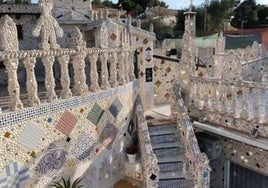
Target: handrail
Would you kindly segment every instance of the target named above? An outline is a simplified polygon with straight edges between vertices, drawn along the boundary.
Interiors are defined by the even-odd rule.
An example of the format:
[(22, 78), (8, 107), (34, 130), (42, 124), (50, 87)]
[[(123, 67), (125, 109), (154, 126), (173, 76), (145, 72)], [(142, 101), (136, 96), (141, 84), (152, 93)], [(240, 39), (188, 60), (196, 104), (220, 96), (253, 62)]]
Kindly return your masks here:
[(209, 165), (209, 161), (205, 153), (201, 153), (195, 134), (192, 124), (189, 117), (188, 112), (184, 104), (181, 93), (180, 89), (180, 85), (176, 82), (174, 85), (173, 90), (174, 108), (172, 108), (172, 113), (173, 119), (176, 118), (177, 120), (177, 130), (182, 139), (182, 141), (185, 147), (185, 155), (188, 162), (189, 168), (189, 175), (193, 177), (196, 181), (196, 187), (209, 188), (210, 182), (210, 173), (211, 169)]
[(135, 115), (136, 119), (137, 129), (139, 140), (139, 145), (141, 156), (143, 172), (144, 180), (144, 186), (142, 187), (149, 188), (154, 188), (158, 187), (159, 175), (160, 171), (159, 167), (157, 163), (157, 158), (153, 151), (150, 139), (148, 127), (146, 120), (144, 116), (144, 112), (142, 106), (140, 96), (138, 96), (135, 103)]

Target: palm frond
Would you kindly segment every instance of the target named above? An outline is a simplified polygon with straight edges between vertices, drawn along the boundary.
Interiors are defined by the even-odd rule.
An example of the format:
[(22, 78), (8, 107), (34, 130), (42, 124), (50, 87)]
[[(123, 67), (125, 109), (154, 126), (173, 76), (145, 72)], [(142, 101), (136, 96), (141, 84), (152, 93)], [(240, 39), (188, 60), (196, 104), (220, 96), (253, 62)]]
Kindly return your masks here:
[[(78, 188), (81, 187), (81, 185), (80, 186), (77, 185), (84, 179), (80, 177), (80, 178), (78, 178), (73, 182), (73, 184), (72, 184), (72, 188)], [(83, 185), (82, 186), (83, 186)]]

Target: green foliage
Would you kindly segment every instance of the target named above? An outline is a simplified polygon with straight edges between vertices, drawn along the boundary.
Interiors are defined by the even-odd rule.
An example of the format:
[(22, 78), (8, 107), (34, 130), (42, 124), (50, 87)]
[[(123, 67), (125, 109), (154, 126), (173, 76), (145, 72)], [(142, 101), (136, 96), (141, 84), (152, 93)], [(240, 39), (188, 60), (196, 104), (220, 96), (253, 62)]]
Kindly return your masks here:
[(257, 15), (259, 20), (259, 24), (268, 24), (268, 7), (263, 5), (259, 5), (258, 8)]
[(156, 35), (156, 39), (160, 41), (163, 41), (166, 37), (167, 35), (171, 35), (172, 33), (172, 28), (169, 26), (164, 25), (161, 20), (157, 19), (149, 19), (151, 20), (146, 20), (146, 21), (142, 23), (142, 28), (148, 30), (149, 30), (150, 25), (153, 24), (154, 28), (154, 31)]
[(232, 25), (238, 28), (240, 28), (240, 26), (244, 28), (252, 28), (257, 26), (258, 24), (258, 15), (257, 13), (258, 7), (255, 0), (244, 0), (234, 11), (234, 18), (232, 22)]
[(83, 178), (78, 178), (72, 183), (71, 184), (70, 178), (70, 176), (66, 181), (63, 177), (62, 179), (62, 183), (53, 182), (53, 185), (49, 185), (50, 187), (59, 188), (81, 188), (85, 185), (79, 185)]
[(128, 11), (132, 10), (136, 10), (139, 14), (140, 13), (144, 12), (147, 7), (158, 6), (164, 7), (166, 8), (168, 7), (165, 2), (158, 0), (119, 0), (118, 3), (119, 4), (121, 4), (123, 9)]

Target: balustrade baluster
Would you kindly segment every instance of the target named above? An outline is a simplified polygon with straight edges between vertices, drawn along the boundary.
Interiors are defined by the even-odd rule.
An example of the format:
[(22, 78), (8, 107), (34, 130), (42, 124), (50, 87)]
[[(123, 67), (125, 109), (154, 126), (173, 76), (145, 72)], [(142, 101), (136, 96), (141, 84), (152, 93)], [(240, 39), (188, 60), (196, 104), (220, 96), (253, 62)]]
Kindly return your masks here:
[(58, 59), (60, 65), (61, 71), (61, 84), (62, 88), (61, 95), (62, 99), (66, 99), (71, 97), (72, 95), (72, 93), (69, 87), (70, 87), (70, 78), (68, 68), (69, 60), (69, 58), (70, 60), (69, 55), (61, 55), (63, 56), (59, 56)]
[(253, 88), (254, 101), (253, 102), (253, 117), (252, 117), (255, 122), (259, 122), (257, 121), (261, 120), (260, 113), (259, 115), (260, 106), (259, 106), (261, 99), (261, 90), (257, 88)]
[(129, 81), (129, 64), (130, 66), (129, 57), (130, 56), (129, 51), (125, 51), (124, 54), (125, 52), (125, 58), (123, 63), (124, 67), (124, 69), (126, 73), (124, 74), (126, 83), (130, 82)]
[[(263, 114), (261, 114), (262, 118), (260, 118), (259, 123), (267, 123), (268, 121), (268, 98), (267, 100), (268, 95), (268, 91), (267, 89), (263, 89), (262, 91), (261, 89), (261, 98), (260, 96), (261, 104), (262, 104), (264, 109), (263, 110)], [(260, 114), (259, 115), (260, 117)]]
[(249, 116), (248, 111), (248, 100), (249, 88), (243, 87), (242, 91), (243, 97), (242, 108), (241, 117), (244, 119), (248, 119)]
[(124, 60), (125, 62), (125, 53), (121, 51), (119, 52), (118, 53), (118, 81), (119, 85), (124, 85), (126, 81), (125, 80), (125, 76), (123, 75), (127, 74), (125, 72)]
[(23, 108), (23, 105), (20, 99), (20, 87), (18, 81), (17, 73), (18, 65), (19, 63), (17, 59), (7, 59), (3, 61), (6, 68), (8, 76), (8, 89), (10, 100), (10, 105), (9, 103), (10, 110), (14, 111)]
[(95, 92), (99, 90), (98, 79), (98, 75), (97, 68), (96, 64), (97, 64), (98, 55), (99, 54), (96, 53), (88, 55), (88, 57), (90, 61), (90, 81), (91, 83), (90, 87), (90, 91)]
[(201, 87), (201, 83), (197, 81), (195, 84), (196, 86), (195, 101), (195, 102), (197, 106), (197, 108), (201, 108), (200, 101), (201, 101), (200, 92)]
[(55, 81), (53, 73), (53, 69), (54, 57), (50, 56), (48, 57), (44, 57), (42, 58), (43, 64), (45, 68), (45, 82), (46, 94), (47, 102), (52, 102), (57, 99), (57, 96), (54, 89), (55, 89)]
[(80, 50), (79, 54), (72, 56), (73, 63), (74, 75), (74, 93), (77, 95), (85, 95), (88, 91), (88, 87), (86, 83), (85, 66), (85, 62), (84, 60), (86, 56), (85, 52), (81, 51)]
[(24, 65), (26, 70), (27, 77), (26, 84), (28, 96), (28, 101), (30, 106), (36, 106), (40, 104), (40, 100), (38, 96), (38, 88), (36, 79), (35, 72), (36, 59), (34, 58), (27, 58), (23, 60)]
[(133, 58), (135, 53), (136, 52), (132, 50), (128, 53), (130, 53), (129, 58), (129, 80), (132, 82), (135, 78), (134, 69)]
[(110, 83), (111, 87), (116, 87), (118, 86), (117, 75), (117, 65), (118, 61), (117, 54), (118, 53), (114, 52), (112, 53), (111, 53), (108, 60), (110, 64)]
[(216, 93), (216, 102), (217, 110), (220, 114), (221, 113), (223, 112), (223, 108), (222, 101), (223, 100), (222, 97), (222, 85), (219, 83), (216, 88), (217, 88)]
[(212, 84), (209, 84), (208, 96), (207, 103), (207, 107), (209, 111), (213, 112), (214, 102), (215, 94), (215, 90)]
[(230, 92), (231, 96), (230, 95), (231, 98), (231, 113), (235, 118), (236, 110), (237, 96), (237, 90), (235, 86), (232, 86), (231, 89), (231, 94)]
[(107, 52), (102, 52), (100, 55), (99, 60), (100, 58), (101, 64), (101, 89), (106, 90), (110, 88), (110, 85), (108, 81), (108, 75), (107, 62), (108, 56)]

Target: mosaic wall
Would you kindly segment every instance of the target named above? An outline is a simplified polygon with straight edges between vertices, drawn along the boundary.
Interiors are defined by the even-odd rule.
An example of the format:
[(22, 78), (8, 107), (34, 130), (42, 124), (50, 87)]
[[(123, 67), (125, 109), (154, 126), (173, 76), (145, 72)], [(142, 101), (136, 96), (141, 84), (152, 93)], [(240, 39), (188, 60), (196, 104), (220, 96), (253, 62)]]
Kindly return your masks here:
[[(61, 101), (60, 104), (51, 105), (51, 109), (43, 113), (21, 113), (26, 117), (17, 118), (20, 112), (11, 113), (4, 119), (11, 119), (5, 125), (1, 125), (0, 134), (1, 139), (0, 154), (0, 187), (45, 187), (55, 181), (57, 181), (64, 177), (68, 178), (70, 175), (72, 179), (82, 176), (84, 178), (82, 183), (88, 187), (109, 187), (124, 175), (124, 164), (125, 158), (124, 149), (126, 145), (130, 140), (130, 136), (127, 130), (131, 117), (133, 104), (135, 95), (132, 91), (133, 84), (129, 84), (126, 86), (112, 89), (110, 91), (101, 92), (94, 96), (95, 100), (90, 100), (79, 105), (73, 104), (67, 104), (68, 101)], [(71, 98), (78, 103), (83, 98), (88, 96)], [(99, 99), (95, 96), (102, 96)], [(68, 105), (64, 107), (64, 102)], [(33, 107), (32, 111), (35, 111)]]
[(224, 166), (226, 161), (229, 160), (246, 168), (248, 168), (254, 171), (259, 173), (268, 175), (268, 152), (258, 148), (239, 142), (225, 138), (221, 138), (222, 154), (218, 159), (209, 162), (212, 169), (211, 174), (211, 187), (215, 187), (219, 188), (223, 187), (224, 179), (224, 172), (225, 168)]
[[(154, 58), (154, 65), (153, 69), (154, 73), (154, 83), (155, 103), (173, 102), (172, 101), (172, 87), (175, 80), (178, 80), (184, 89), (184, 87), (187, 82), (186, 78), (183, 75), (184, 70), (183, 65), (180, 64), (176, 62), (172, 62), (167, 60), (163, 60)], [(163, 55), (165, 54), (165, 50), (161, 50), (157, 49), (158, 50), (154, 50), (156, 54)], [(180, 70), (181, 74), (178, 72)]]

